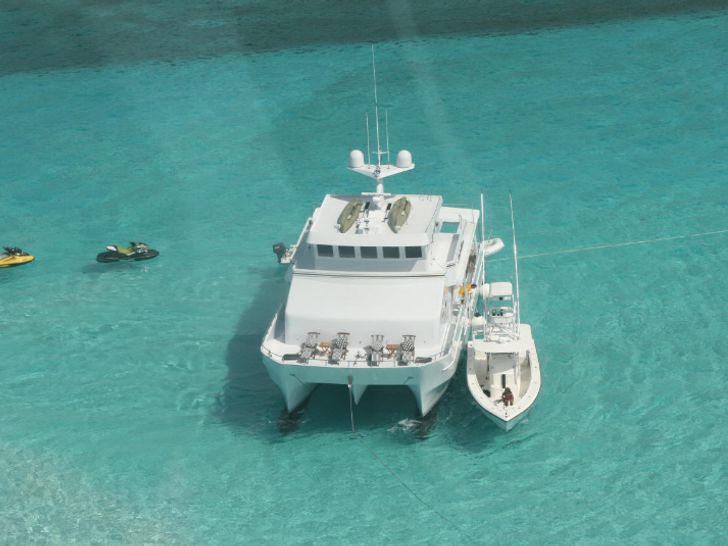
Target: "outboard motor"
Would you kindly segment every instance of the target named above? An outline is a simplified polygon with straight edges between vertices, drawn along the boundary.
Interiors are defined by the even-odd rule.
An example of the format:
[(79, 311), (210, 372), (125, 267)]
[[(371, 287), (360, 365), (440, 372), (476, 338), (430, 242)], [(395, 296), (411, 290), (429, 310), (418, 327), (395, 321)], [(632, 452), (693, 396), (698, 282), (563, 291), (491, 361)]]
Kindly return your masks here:
[(279, 242), (273, 245), (273, 251), (276, 255), (279, 263), (281, 263), (281, 261), (286, 252), (286, 247), (284, 243), (280, 242)]

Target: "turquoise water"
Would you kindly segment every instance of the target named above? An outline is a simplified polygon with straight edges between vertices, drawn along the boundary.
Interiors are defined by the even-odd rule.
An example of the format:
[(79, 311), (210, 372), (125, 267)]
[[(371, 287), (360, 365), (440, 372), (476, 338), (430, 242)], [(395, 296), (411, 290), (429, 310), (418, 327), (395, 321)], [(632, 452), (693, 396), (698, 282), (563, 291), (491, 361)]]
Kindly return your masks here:
[[(349, 148), (365, 146), (362, 113), (371, 107), (369, 44), (315, 38), (312, 28), (286, 46), (257, 33), (243, 49), (211, 45), (184, 56), (182, 37), (164, 49), (155, 32), (140, 32), (123, 48), (118, 34), (105, 43), (96, 36), (118, 19), (131, 29), (135, 23), (109, 7), (78, 23), (86, 42), (75, 48), (49, 31), (70, 36), (68, 18), (38, 15), (40, 52), (32, 49), (33, 24), (15, 27), (17, 12), (6, 11), (4, 40), (27, 40), (7, 50), (0, 80), (0, 243), (21, 246), (38, 257), (34, 264), (0, 272), (0, 518), (3, 543), (266, 544), (456, 543), (717, 544), (728, 534), (726, 366), (728, 211), (728, 11), (646, 14), (557, 24), (513, 25), (517, 30), (438, 34), (420, 20), (400, 28), (402, 40), (377, 38), (379, 96), (389, 112), (391, 145), (411, 149), (418, 168), (387, 183), (395, 191), (443, 194), (448, 203), (477, 205), (479, 191), (486, 190), (489, 232), (509, 237), (508, 192), (513, 191), (518, 226), (523, 320), (533, 325), (544, 373), (543, 394), (526, 422), (506, 435), (475, 409), (459, 371), (424, 435), (413, 419), (416, 404), (407, 390), (370, 389), (354, 412), (360, 435), (351, 436), (346, 389), (335, 386), (316, 390), (293, 433), (278, 430), (282, 399), (262, 367), (258, 344), (286, 286), (270, 245), (279, 240), (292, 241), (325, 192), (371, 190), (366, 180), (345, 171)], [(145, 240), (161, 251), (161, 258), (144, 264), (96, 265), (93, 257), (108, 243)], [(231, 24), (206, 14), (186, 26), (208, 30)], [(488, 268), (493, 279), (510, 277), (511, 262), (495, 259)]]

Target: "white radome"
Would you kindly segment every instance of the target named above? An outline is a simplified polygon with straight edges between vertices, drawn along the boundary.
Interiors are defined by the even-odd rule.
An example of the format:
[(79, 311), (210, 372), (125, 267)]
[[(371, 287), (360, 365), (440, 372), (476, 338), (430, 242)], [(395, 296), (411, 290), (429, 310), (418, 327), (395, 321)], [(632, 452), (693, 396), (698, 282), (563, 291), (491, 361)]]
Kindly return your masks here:
[(364, 155), (362, 151), (355, 149), (350, 152), (349, 167), (352, 169), (360, 168), (364, 166)]
[(412, 156), (410, 152), (406, 150), (402, 150), (398, 152), (396, 162), (396, 167), (403, 169), (407, 169), (411, 168), (413, 164), (412, 160)]

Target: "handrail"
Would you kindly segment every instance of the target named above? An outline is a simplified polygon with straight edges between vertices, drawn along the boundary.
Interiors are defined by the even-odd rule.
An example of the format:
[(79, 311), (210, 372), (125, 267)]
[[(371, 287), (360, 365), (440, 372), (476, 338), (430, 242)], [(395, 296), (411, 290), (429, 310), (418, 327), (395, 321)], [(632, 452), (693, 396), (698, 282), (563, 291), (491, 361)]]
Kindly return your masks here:
[(309, 217), (304, 227), (301, 231), (295, 245), (292, 245), (294, 249), (290, 259), (293, 261), (303, 238), (305, 234), (309, 231), (312, 224), (312, 217)]
[[(463, 318), (463, 314), (467, 313), (466, 320), (470, 319), (477, 300), (477, 291), (470, 291), (466, 289), (464, 294), (466, 302), (461, 305), (455, 324), (454, 330), (452, 330), (453, 323), (449, 323), (449, 330), (445, 338), (442, 351), (434, 358), (438, 358), (450, 352), (453, 346), (452, 341), (459, 338), (462, 334), (462, 330), (468, 326)], [(468, 288), (472, 284), (479, 278), (481, 271), (484, 266), (484, 258), (482, 245), (478, 243), (477, 248), (476, 266), (469, 278), (466, 278)]]

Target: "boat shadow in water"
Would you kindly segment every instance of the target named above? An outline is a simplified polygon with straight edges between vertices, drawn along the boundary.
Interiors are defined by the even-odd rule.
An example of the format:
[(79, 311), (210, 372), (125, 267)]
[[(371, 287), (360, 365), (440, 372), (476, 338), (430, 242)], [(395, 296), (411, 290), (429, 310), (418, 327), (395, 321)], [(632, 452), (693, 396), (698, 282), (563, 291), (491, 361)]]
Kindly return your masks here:
[[(257, 292), (249, 306), (243, 312), (227, 345), (225, 360), (227, 371), (225, 382), (213, 410), (214, 417), (236, 430), (251, 432), (272, 440), (279, 438), (276, 426), (283, 402), (279, 390), (269, 377), (263, 364), (260, 349), (260, 343), (273, 315), (284, 298), (288, 287), (284, 277), (286, 269), (274, 266), (267, 268), (258, 268), (254, 271), (262, 280)], [(283, 429), (294, 429), (295, 425), (291, 423), (284, 425)]]
[(142, 264), (132, 261), (127, 261), (125, 262), (101, 263), (94, 262), (85, 264), (81, 268), (81, 273), (88, 275), (99, 275), (113, 273), (119, 274), (121, 273), (139, 271), (144, 272), (148, 271), (148, 265)]

